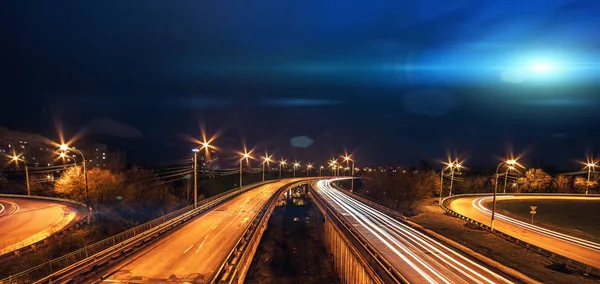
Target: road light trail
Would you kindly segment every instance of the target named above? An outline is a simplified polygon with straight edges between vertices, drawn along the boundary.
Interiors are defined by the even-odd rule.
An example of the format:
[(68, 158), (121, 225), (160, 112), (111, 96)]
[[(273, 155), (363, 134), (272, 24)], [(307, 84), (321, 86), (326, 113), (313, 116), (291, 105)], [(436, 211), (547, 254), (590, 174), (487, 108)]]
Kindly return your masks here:
[(413, 228), (331, 187), (330, 183), (335, 180), (324, 180), (316, 183), (316, 190), (333, 208), (342, 214), (346, 220), (406, 278), (411, 282), (418, 283), (511, 283), (511, 281), (499, 275), (487, 268), (458, 253), (441, 243)]
[[(508, 217), (504, 215), (496, 213), (497, 218), (510, 224), (528, 230), (559, 240), (583, 247), (595, 251), (600, 252), (600, 244), (551, 230)], [(491, 216), (491, 210), (485, 207), (484, 203), (489, 202), (492, 197), (487, 196), (474, 199), (472, 202), (473, 207), (484, 214)], [(513, 198), (516, 196), (502, 196), (498, 199), (506, 199)], [(595, 200), (600, 200), (600, 198), (588, 197), (581, 197), (587, 200), (597, 199)], [(580, 199), (577, 197), (573, 197), (572, 199)]]
[(79, 220), (83, 217), (75, 213), (76, 211), (65, 205), (49, 201), (32, 199), (10, 198), (0, 198), (0, 207), (4, 208), (0, 215), (0, 255), (5, 254), (45, 239), (52, 234), (64, 228), (73, 222)]
[[(496, 212), (496, 221), (494, 229), (522, 241), (579, 262), (593, 267), (600, 268), (600, 253), (599, 244), (544, 228), (526, 223), (506, 216)], [(484, 205), (490, 201), (492, 197), (488, 195), (476, 195), (474, 196), (461, 196), (452, 198), (445, 202), (445, 206), (457, 213), (484, 224), (490, 224), (491, 211)], [(553, 196), (543, 195), (503, 195), (496, 197), (502, 200), (523, 200), (525, 199), (536, 200), (544, 199), (549, 200), (600, 200), (600, 197), (580, 196), (565, 196), (557, 195)]]

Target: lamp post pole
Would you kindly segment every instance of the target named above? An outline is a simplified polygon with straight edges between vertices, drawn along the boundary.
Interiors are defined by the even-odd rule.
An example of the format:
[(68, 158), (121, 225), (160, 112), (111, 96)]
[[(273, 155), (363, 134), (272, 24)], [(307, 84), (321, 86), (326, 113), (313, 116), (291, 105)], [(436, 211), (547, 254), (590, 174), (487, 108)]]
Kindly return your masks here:
[(453, 183), (454, 177), (454, 168), (456, 167), (451, 167), (451, 180), (450, 187), (449, 196), (452, 196)]
[(264, 183), (265, 179), (265, 165), (266, 161), (263, 161), (262, 177), (262, 180)]
[(354, 184), (354, 171), (355, 165), (354, 161), (352, 161), (351, 172), (351, 192), (353, 192)]
[(25, 167), (26, 181), (27, 195), (29, 196), (31, 195), (29, 177), (28, 166), (25, 160), (18, 159), (20, 158), (16, 155), (12, 157), (12, 159), (17, 165), (18, 167), (18, 162), (21, 161), (22, 161)]
[(448, 167), (444, 167), (441, 169), (440, 176), (440, 188), (439, 201), (439, 205), (441, 206), (443, 191), (443, 174), (444, 170)]
[[(502, 162), (498, 164), (495, 174), (495, 183), (493, 197), (493, 204), (492, 209), (491, 222), (490, 227), (492, 232), (494, 229), (494, 223), (495, 219), (496, 203), (497, 192), (498, 182), (498, 172), (500, 167), (505, 164), (509, 165), (509, 168), (515, 166), (513, 165), (518, 165), (517, 161), (514, 159), (510, 159), (512, 160), (502, 161)], [(508, 167), (507, 170), (508, 172)]]
[(495, 173), (495, 184), (493, 196), (493, 202), (490, 228), (492, 232), (494, 229), (495, 212), (496, 206), (496, 199), (498, 183), (498, 171), (501, 165), (502, 165), (506, 162), (502, 161), (497, 167), (497, 169)]
[(193, 162), (194, 180), (194, 204), (193, 208), (196, 209), (197, 207), (197, 163), (198, 153), (198, 149), (195, 149), (194, 154)]
[(243, 173), (242, 165), (243, 159), (244, 158), (240, 159), (239, 170), (240, 174), (239, 179), (239, 184), (241, 190), (243, 180), (242, 177), (242, 171)]
[(508, 166), (510, 167), (507, 167), (505, 174), (504, 186), (503, 191), (504, 195), (506, 193), (507, 183), (508, 172), (514, 168), (512, 166)]

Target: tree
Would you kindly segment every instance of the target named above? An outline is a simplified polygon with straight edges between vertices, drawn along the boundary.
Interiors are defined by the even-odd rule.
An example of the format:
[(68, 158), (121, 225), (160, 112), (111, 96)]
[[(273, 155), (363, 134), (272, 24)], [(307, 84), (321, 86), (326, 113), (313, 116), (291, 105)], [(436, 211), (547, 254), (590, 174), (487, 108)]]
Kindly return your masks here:
[[(87, 196), (95, 211), (102, 211), (109, 197), (111, 201), (117, 199), (117, 190), (123, 186), (123, 178), (120, 174), (113, 173), (109, 170), (97, 168), (93, 168), (87, 171), (88, 179), (88, 189)], [(55, 192), (77, 200), (86, 201), (85, 183), (85, 179), (82, 168), (77, 166), (73, 166), (65, 170), (55, 182)]]
[(581, 177), (575, 177), (574, 184), (574, 188), (577, 194), (578, 193), (585, 193), (588, 186), (589, 186), (589, 190), (591, 190), (597, 186), (598, 182), (594, 180), (590, 180), (588, 184), (587, 178)]
[(524, 178), (518, 178), (519, 187), (519, 191), (530, 192), (538, 192), (546, 189), (550, 184), (552, 180), (551, 176), (546, 173), (540, 169), (529, 169), (525, 174)]
[(567, 193), (571, 192), (571, 184), (572, 180), (571, 177), (568, 177), (564, 175), (559, 174), (554, 178), (552, 182), (552, 186), (555, 191), (559, 193)]

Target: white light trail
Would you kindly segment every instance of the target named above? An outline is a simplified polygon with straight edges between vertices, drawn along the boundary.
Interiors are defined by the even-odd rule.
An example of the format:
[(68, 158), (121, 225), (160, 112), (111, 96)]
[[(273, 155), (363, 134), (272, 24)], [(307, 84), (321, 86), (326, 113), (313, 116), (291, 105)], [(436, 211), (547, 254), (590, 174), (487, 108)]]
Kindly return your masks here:
[[(317, 181), (317, 192), (349, 221), (356, 220), (355, 228), (399, 271), (404, 275), (420, 282), (437, 283), (511, 283), (510, 281), (471, 260), (421, 232), (331, 187), (330, 183), (339, 179)], [(397, 256), (400, 260), (393, 261)]]
[[(496, 212), (496, 218), (512, 225), (520, 227), (527, 230), (533, 231), (540, 234), (559, 240), (564, 241), (576, 245), (589, 249), (600, 252), (600, 244), (593, 242), (568, 235), (544, 228), (521, 221), (503, 215)], [(484, 206), (483, 203), (488, 201), (494, 197), (489, 196), (478, 198), (472, 201), (472, 206), (477, 210), (489, 216), (491, 216), (492, 211)], [(502, 196), (501, 199), (515, 197), (513, 196)], [(586, 199), (594, 199), (596, 198), (589, 197)]]

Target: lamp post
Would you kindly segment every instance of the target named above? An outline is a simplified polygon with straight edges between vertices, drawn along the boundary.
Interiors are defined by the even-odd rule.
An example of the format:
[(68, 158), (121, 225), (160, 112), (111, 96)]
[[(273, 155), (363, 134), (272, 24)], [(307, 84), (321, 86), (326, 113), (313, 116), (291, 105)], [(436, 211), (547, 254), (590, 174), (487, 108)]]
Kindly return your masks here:
[(27, 195), (29, 196), (31, 195), (29, 177), (28, 170), (28, 166), (25, 160), (24, 159), (20, 159), (18, 155), (17, 157), (16, 155), (11, 157), (12, 161), (14, 161), (18, 166), (18, 162), (21, 161), (25, 165), (26, 181)]
[(463, 166), (459, 163), (455, 163), (453, 167), (451, 167), (451, 182), (450, 187), (449, 196), (452, 196), (453, 185), (454, 175), (455, 169), (459, 169)]
[(511, 160), (503, 161), (498, 164), (495, 174), (495, 184), (493, 196), (493, 202), (490, 228), (492, 232), (494, 229), (495, 212), (496, 208), (496, 199), (498, 183), (498, 171), (500, 167), (504, 164), (511, 166), (517, 165), (517, 161), (514, 159), (509, 159)]
[(345, 162), (346, 160), (347, 167), (349, 162), (352, 162), (351, 167), (351, 173), (350, 171), (351, 179), (351, 187), (350, 191), (353, 192), (354, 180), (354, 172), (355, 162), (352, 158), (351, 160), (351, 156), (347, 155), (344, 158)]
[(506, 171), (505, 174), (505, 179), (504, 183), (503, 194), (505, 194), (506, 193), (507, 181), (508, 172), (511, 170), (515, 170), (515, 167), (511, 165), (512, 166), (508, 166)]
[(280, 179), (282, 179), (282, 169), (285, 164), (286, 166), (286, 161), (282, 159), (280, 162), (279, 178)]
[(596, 164), (596, 162), (588, 162), (586, 165), (586, 166), (588, 169), (588, 173), (586, 187), (586, 196), (589, 192), (589, 189), (590, 179), (592, 168), (595, 168)]
[(295, 179), (296, 175), (296, 168), (300, 166), (301, 165), (297, 162), (296, 161), (293, 165), (293, 176)]
[(441, 206), (443, 191), (443, 173), (445, 169), (450, 168), (453, 166), (453, 163), (448, 163), (448, 165), (447, 166), (442, 168), (440, 175), (440, 184), (439, 205)]
[(65, 157), (68, 161), (69, 158), (73, 159), (74, 163), (74, 166), (76, 166), (76, 159), (73, 157), (68, 157), (65, 152), (61, 152), (59, 155), (59, 157), (65, 159)]
[(310, 164), (307, 164), (307, 177), (309, 177), (311, 167), (312, 168), (313, 167), (312, 164), (308, 163)]
[(244, 159), (249, 160), (247, 159), (251, 157), (248, 153), (243, 153), (241, 158), (240, 161), (240, 174), (239, 178), (240, 186), (240, 192), (241, 194), (241, 189), (243, 185), (243, 180), (242, 175), (243, 171), (242, 167), (242, 163)]
[(262, 173), (262, 180), (264, 183), (265, 179), (265, 163), (268, 163), (272, 161), (270, 157), (271, 156), (267, 156), (263, 157), (263, 163), (262, 161), (263, 166)]
[(85, 192), (86, 200), (89, 206), (88, 186), (87, 166), (87, 162), (83, 153), (79, 150), (72, 147), (70, 147), (66, 144), (61, 144), (60, 146), (60, 150), (65, 151), (73, 151), (81, 155), (83, 160), (84, 179), (85, 181)]
[(323, 176), (322, 175), (322, 171), (324, 167), (325, 166), (320, 166), (319, 171), (319, 177)]
[(191, 150), (194, 152), (193, 163), (193, 168), (194, 176), (193, 174), (194, 180), (194, 208), (197, 208), (197, 168), (198, 160), (197, 162), (198, 156), (198, 152), (203, 149), (208, 149), (210, 146), (208, 142), (204, 142), (198, 147)]

